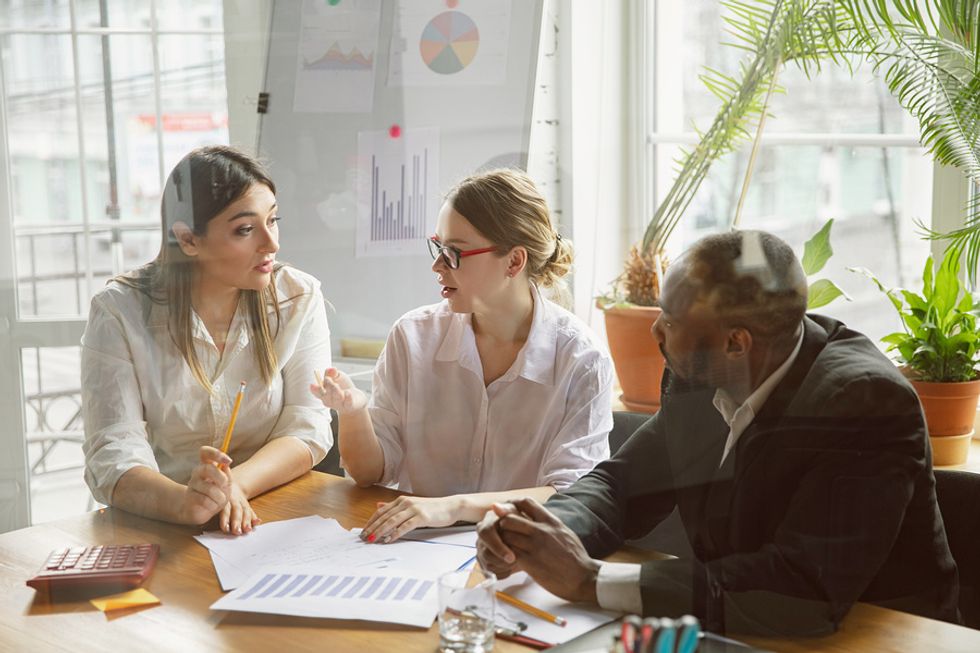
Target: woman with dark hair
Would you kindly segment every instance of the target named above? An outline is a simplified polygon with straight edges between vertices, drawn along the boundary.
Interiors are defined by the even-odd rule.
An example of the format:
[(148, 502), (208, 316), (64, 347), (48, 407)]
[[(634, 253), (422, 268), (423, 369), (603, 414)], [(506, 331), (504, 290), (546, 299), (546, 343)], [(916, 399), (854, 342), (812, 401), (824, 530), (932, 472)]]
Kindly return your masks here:
[[(177, 164), (166, 181), (162, 202), (162, 246), (155, 261), (114, 279), (93, 300), (82, 344), (82, 391), (85, 433), (86, 480), (97, 500), (138, 514), (177, 523), (203, 524), (218, 514), (220, 529), (237, 534), (250, 531), (259, 520), (248, 499), (301, 475), (322, 459), (331, 446), (329, 412), (306, 391), (314, 369), (330, 366), (329, 330), (319, 283), (309, 275), (277, 262), (279, 217), (274, 184), (257, 160), (225, 145), (195, 149)], [(241, 382), (247, 384), (227, 454), (220, 450)]]
[(370, 541), (390, 542), (419, 526), (446, 526), (458, 521), (478, 521), (493, 503), (529, 495), (541, 500), (569, 486), (609, 455), (607, 436), (612, 425), (611, 402), (613, 375), (611, 360), (586, 324), (544, 295), (540, 289), (559, 287), (573, 260), (571, 243), (556, 233), (546, 202), (525, 172), (504, 169), (470, 176), (451, 190), (439, 214), (436, 233), (429, 241), (433, 270), (444, 301), (410, 311), (395, 323), (376, 367), (370, 400), (337, 370), (328, 370), (321, 384), (311, 385), (311, 391), (340, 414), (338, 442), (346, 470), (359, 485), (386, 484), (414, 494), (381, 505), (365, 526), (361, 535)]

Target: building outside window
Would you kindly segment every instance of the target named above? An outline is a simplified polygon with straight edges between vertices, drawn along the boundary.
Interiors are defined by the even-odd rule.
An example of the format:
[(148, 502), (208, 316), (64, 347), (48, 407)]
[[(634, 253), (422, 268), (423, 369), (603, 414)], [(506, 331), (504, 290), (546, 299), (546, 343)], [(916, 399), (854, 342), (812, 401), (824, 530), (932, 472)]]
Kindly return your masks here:
[[(0, 0), (0, 126), (0, 172), (9, 190), (0, 193), (0, 225), (11, 242), (14, 260), (2, 278), (11, 280), (2, 295), (0, 313), (12, 327), (3, 355), (4, 370), (19, 370), (12, 399), (3, 400), (5, 423), (23, 423), (16, 436), (26, 438), (34, 523), (85, 510), (88, 494), (81, 479), (81, 421), (79, 409), (79, 341), (91, 297), (113, 276), (153, 259), (160, 245), (159, 199), (164, 175), (188, 150), (205, 143), (228, 143), (222, 0)], [(4, 451), (23, 451), (24, 444), (5, 443)]]

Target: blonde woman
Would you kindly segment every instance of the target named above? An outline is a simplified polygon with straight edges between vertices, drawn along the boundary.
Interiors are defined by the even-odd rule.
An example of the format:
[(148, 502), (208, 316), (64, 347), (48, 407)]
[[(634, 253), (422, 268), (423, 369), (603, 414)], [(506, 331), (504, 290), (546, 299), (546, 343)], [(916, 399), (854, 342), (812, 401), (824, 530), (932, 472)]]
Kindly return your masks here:
[(445, 526), (461, 520), (477, 522), (493, 503), (527, 495), (542, 500), (571, 484), (608, 456), (607, 434), (611, 427), (612, 363), (587, 326), (570, 313), (543, 296), (539, 288), (556, 286), (572, 264), (571, 245), (553, 229), (546, 203), (528, 177), (519, 171), (499, 170), (468, 177), (451, 191), (439, 214), (436, 234), (428, 241), (443, 302), (413, 310), (396, 321), (376, 368), (370, 400), (337, 370), (328, 370), (322, 385), (312, 385), (310, 390), (341, 415), (338, 440), (345, 469), (359, 485), (384, 484), (415, 494), (381, 505), (362, 531), (368, 541), (389, 542), (420, 526)]
[[(319, 283), (309, 275), (277, 263), (279, 217), (273, 181), (256, 161), (231, 147), (217, 146), (194, 150), (177, 165), (167, 179), (162, 202), (163, 244), (155, 261), (113, 280), (93, 300), (82, 344), (82, 390), (85, 432), (86, 480), (97, 500), (145, 516), (178, 523), (203, 524), (217, 515), (221, 530), (237, 534), (250, 531), (259, 520), (248, 499), (303, 474), (324, 457), (331, 444), (329, 412), (306, 391), (314, 369), (330, 365), (329, 331)], [(248, 383), (227, 454), (219, 451), (241, 381)]]

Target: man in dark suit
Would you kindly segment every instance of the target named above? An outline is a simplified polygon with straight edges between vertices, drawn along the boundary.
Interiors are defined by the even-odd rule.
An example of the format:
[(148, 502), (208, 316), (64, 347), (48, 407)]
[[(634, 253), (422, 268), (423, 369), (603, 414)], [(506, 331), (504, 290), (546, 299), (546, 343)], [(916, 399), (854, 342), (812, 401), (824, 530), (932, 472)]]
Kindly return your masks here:
[[(867, 338), (831, 318), (805, 314), (807, 287), (804, 273), (792, 250), (778, 238), (762, 232), (742, 231), (704, 238), (671, 267), (662, 286), (661, 315), (652, 332), (667, 360), (661, 411), (638, 429), (613, 457), (542, 506), (529, 499), (496, 506), (480, 524), (478, 550), (481, 565), (503, 577), (523, 569), (550, 591), (568, 600), (596, 602), (607, 608), (658, 616), (697, 615), (714, 631), (819, 634), (835, 629), (855, 601), (865, 601), (956, 622), (957, 577), (937, 504), (927, 434), (918, 400), (909, 383)], [(636, 566), (599, 562), (627, 540), (644, 536), (677, 506), (694, 558), (651, 561)]]

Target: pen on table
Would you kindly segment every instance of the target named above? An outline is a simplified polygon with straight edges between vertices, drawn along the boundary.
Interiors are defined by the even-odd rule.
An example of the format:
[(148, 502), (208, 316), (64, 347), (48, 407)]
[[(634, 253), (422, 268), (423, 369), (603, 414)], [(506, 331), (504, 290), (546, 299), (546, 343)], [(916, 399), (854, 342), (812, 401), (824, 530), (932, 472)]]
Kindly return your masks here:
[(567, 626), (567, 621), (561, 617), (550, 613), (526, 603), (523, 601), (501, 591), (496, 591), (496, 597), (500, 600), (514, 606), (534, 616), (562, 627)]
[(539, 650), (552, 647), (551, 643), (536, 639), (520, 633), (514, 630), (498, 626), (495, 626), (495, 635), (499, 638), (521, 644)]
[(246, 385), (246, 381), (242, 381), (234, 403), (233, 409), (221, 448), (222, 453), (227, 453), (230, 443), (232, 434), (240, 407), (245, 389)]

